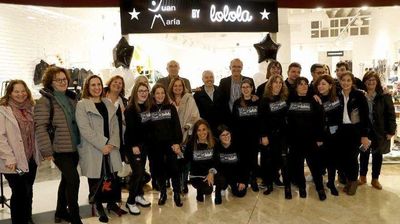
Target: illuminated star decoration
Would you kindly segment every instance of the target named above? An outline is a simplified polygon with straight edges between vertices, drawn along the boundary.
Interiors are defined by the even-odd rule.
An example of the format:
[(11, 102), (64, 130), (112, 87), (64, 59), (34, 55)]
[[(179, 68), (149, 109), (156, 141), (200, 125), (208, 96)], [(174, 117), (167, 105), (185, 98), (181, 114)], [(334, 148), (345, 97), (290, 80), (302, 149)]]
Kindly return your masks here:
[(253, 45), (255, 48), (258, 54), (259, 58), (258, 63), (260, 63), (266, 60), (268, 62), (269, 59), (273, 59), (276, 60), (277, 53), (281, 45), (274, 42), (271, 38), (270, 34), (266, 34), (268, 35), (260, 42)]
[(267, 12), (265, 8), (263, 12), (260, 12), (260, 13), (262, 16), (261, 20), (267, 19), (268, 21), (269, 19), (269, 17), (268, 17), (270, 13), (271, 12)]
[(136, 12), (136, 10), (134, 7), (132, 12), (129, 12), (129, 13), (131, 16), (131, 20), (135, 19), (134, 18), (138, 20), (139, 20), (138, 16), (140, 13), (141, 12)]

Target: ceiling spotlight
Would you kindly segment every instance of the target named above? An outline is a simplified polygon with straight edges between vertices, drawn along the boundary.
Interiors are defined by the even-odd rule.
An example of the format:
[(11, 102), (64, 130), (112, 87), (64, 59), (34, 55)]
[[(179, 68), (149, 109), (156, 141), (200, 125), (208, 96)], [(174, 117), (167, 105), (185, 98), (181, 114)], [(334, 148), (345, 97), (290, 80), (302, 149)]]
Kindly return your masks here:
[(316, 6), (315, 11), (319, 12), (323, 10), (323, 8), (321, 7), (317, 7)]
[(368, 6), (363, 6), (362, 5), (361, 10), (364, 11), (368, 10)]

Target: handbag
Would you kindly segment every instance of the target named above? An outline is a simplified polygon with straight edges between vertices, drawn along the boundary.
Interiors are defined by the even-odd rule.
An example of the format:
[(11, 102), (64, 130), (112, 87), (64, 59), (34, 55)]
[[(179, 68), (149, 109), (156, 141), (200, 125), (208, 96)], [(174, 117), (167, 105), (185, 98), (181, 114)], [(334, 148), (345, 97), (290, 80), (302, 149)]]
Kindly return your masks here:
[(49, 135), (50, 140), (51, 144), (53, 144), (56, 130), (56, 128), (53, 124), (54, 110), (54, 106), (53, 101), (50, 96), (49, 98), (48, 96), (50, 106), (49, 123), (47, 126), (47, 129), (46, 129)]
[(104, 203), (113, 202), (117, 202), (121, 201), (121, 188), (120, 183), (117, 176), (111, 171), (107, 169), (106, 160), (108, 161), (108, 164), (111, 164), (110, 157), (109, 155), (105, 155), (104, 157), (103, 155), (102, 168), (102, 175), (98, 182), (93, 188), (94, 188), (92, 192), (94, 192), (89, 198), (89, 203), (92, 204), (98, 202)]

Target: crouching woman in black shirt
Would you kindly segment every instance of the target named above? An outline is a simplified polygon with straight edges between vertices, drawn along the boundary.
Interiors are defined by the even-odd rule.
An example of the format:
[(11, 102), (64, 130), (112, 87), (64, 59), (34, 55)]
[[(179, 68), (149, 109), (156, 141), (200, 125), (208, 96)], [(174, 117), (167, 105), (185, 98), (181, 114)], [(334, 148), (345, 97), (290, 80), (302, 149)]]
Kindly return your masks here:
[(204, 120), (201, 119), (194, 124), (193, 131), (193, 135), (186, 147), (184, 155), (185, 159), (191, 164), (189, 177), (191, 181), (193, 187), (197, 189), (197, 193), (196, 200), (200, 202), (204, 202), (204, 194), (210, 195), (213, 190), (214, 179), (214, 175), (217, 174), (216, 165), (217, 160), (216, 155), (214, 148), (215, 144), (215, 141), (211, 132), (209, 124)]
[(231, 142), (231, 132), (226, 125), (221, 125), (217, 127), (217, 133), (220, 141), (216, 145), (216, 151), (218, 155), (218, 166), (217, 164), (218, 173), (215, 179), (216, 184), (215, 199), (215, 204), (222, 204), (221, 190), (226, 190), (229, 184), (231, 188), (232, 194), (237, 197), (245, 197), (247, 190), (247, 177), (244, 173), (244, 169), (241, 167), (240, 158), (238, 153), (237, 146)]

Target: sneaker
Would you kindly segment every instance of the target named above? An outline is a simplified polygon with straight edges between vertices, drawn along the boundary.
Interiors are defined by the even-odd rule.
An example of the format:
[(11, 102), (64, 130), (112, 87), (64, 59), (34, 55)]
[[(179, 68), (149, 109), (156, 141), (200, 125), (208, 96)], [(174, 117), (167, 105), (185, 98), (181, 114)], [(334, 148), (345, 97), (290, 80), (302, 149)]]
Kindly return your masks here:
[(140, 210), (136, 204), (130, 204), (126, 203), (126, 207), (128, 210), (130, 214), (134, 215), (138, 215), (140, 214)]
[(140, 196), (136, 196), (135, 200), (136, 204), (137, 204), (143, 207), (148, 207), (152, 204), (150, 202), (145, 199), (141, 194)]

